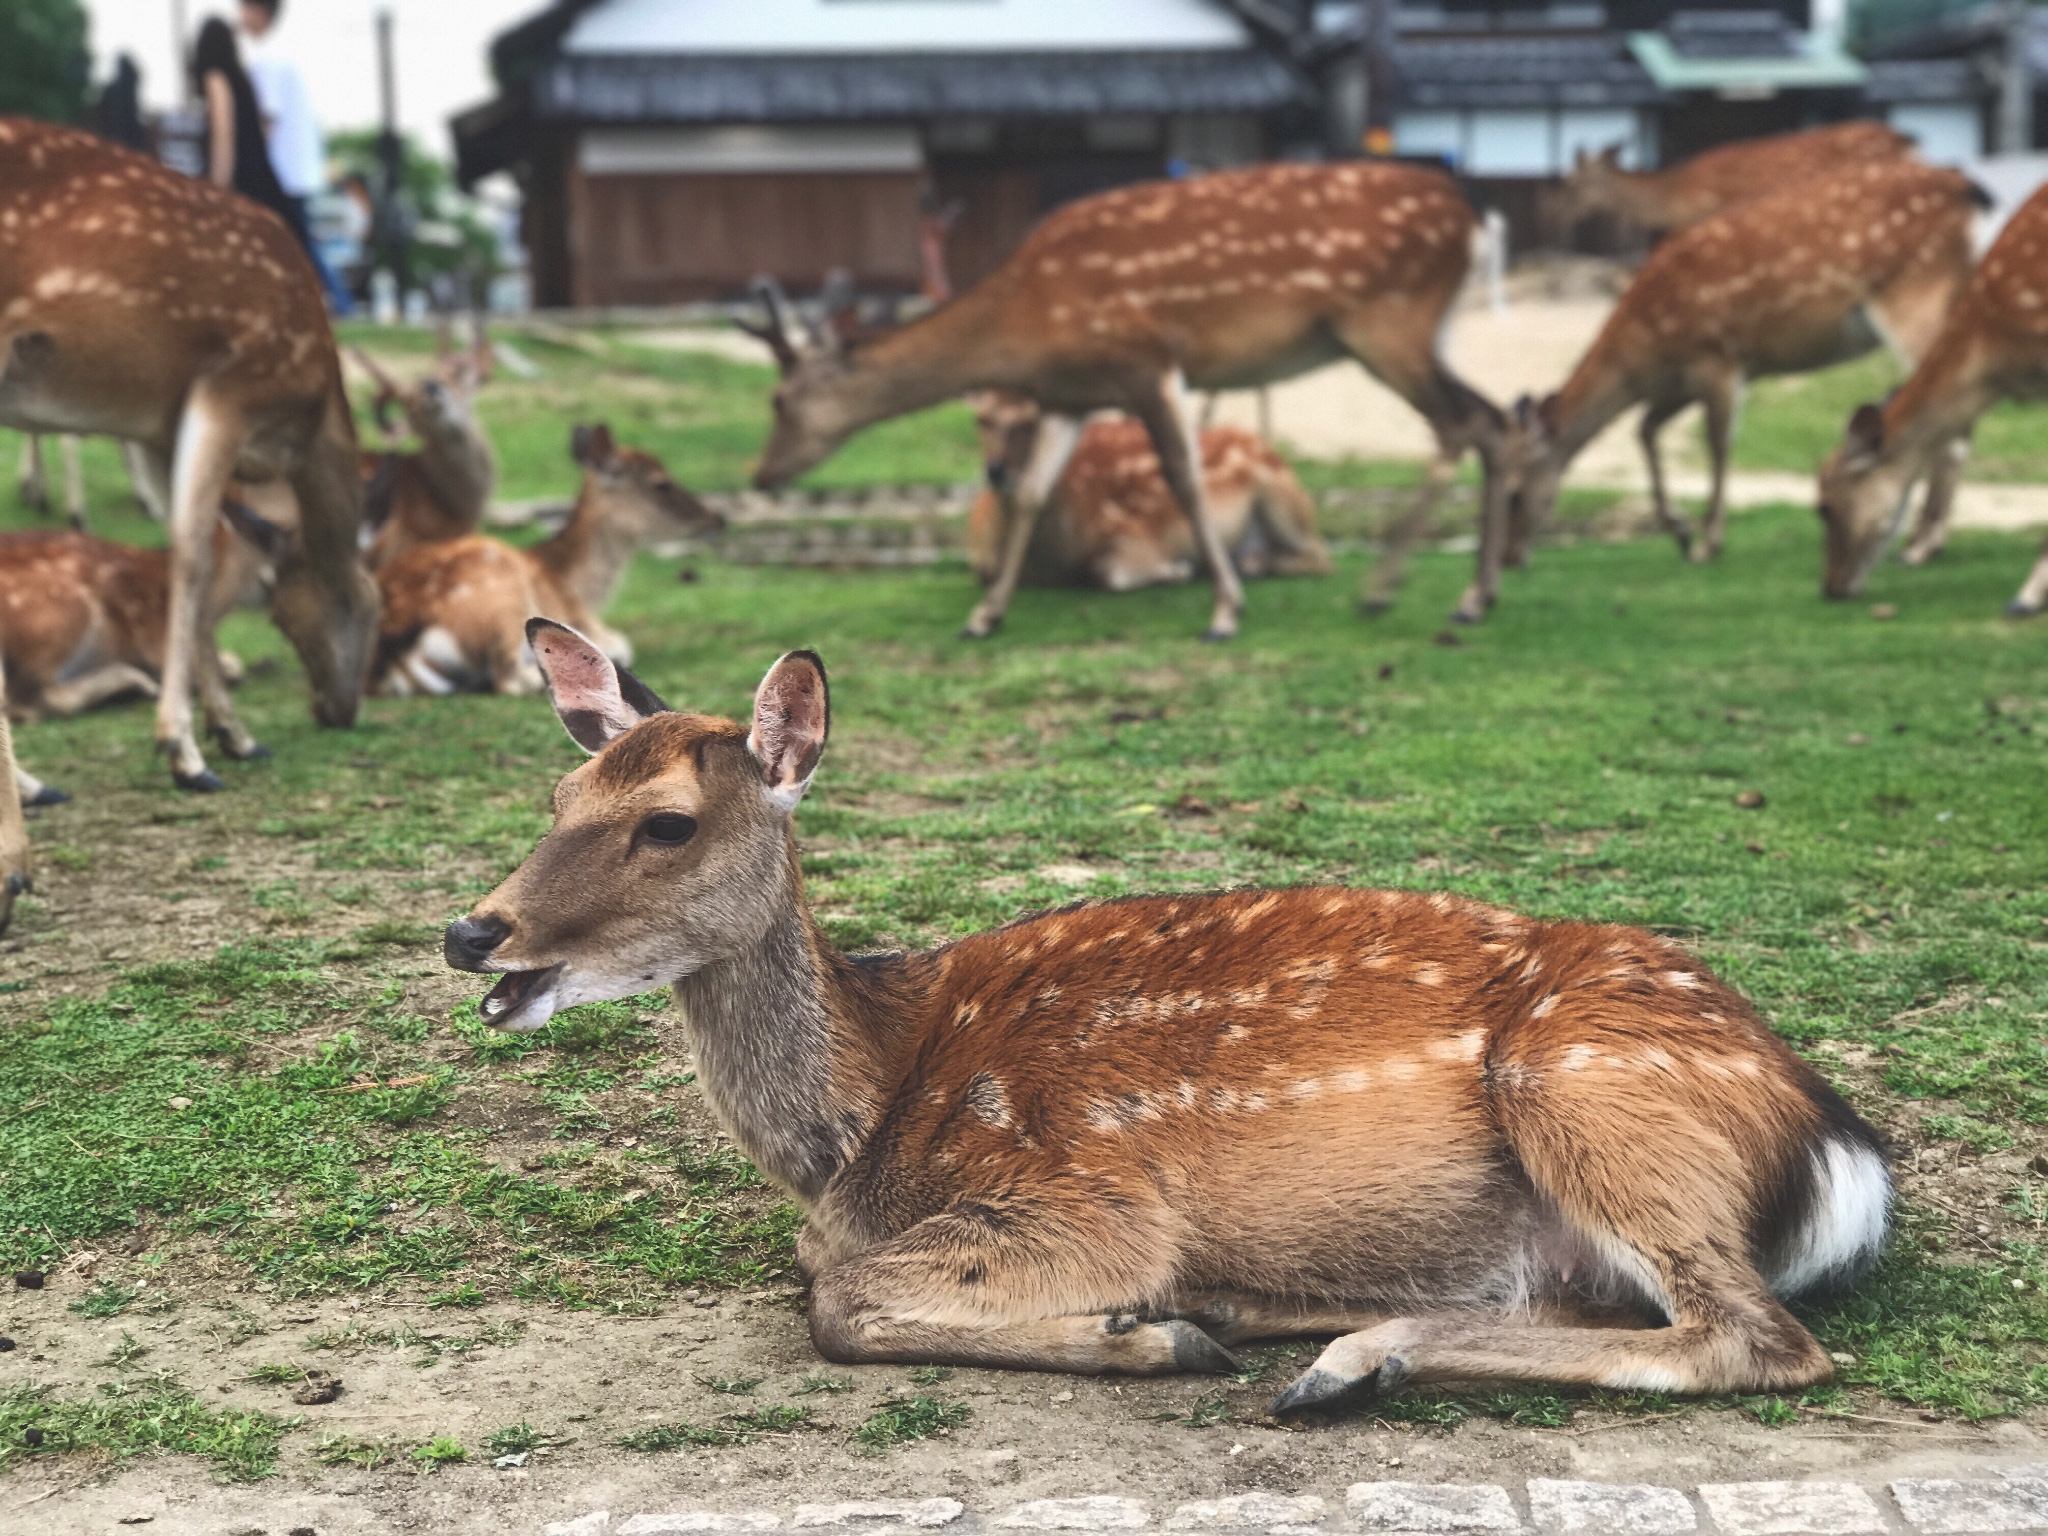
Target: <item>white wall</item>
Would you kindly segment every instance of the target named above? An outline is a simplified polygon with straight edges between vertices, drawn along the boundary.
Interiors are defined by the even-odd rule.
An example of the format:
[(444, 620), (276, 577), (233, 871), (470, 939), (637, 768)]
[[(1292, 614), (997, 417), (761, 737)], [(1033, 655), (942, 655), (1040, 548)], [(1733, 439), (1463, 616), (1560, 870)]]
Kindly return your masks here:
[(1632, 109), (1500, 109), (1411, 111), (1397, 114), (1395, 124), (1396, 149), (1403, 154), (1441, 155), (1466, 174), (1488, 176), (1549, 176), (1569, 171), (1578, 150), (1593, 154), (1619, 142), (1625, 166), (1640, 161), (1641, 125)]
[(565, 40), (569, 52), (660, 51), (709, 53), (756, 52), (876, 52), (1125, 49), (1163, 50), (1232, 48), (1244, 45), (1247, 34), (1222, 5), (1205, 0), (744, 0), (606, 0), (580, 17)]
[(1921, 158), (1939, 164), (1954, 164), (1975, 159), (1983, 153), (1981, 116), (1976, 106), (1969, 103), (1900, 104), (1890, 110), (1888, 117), (1891, 127), (1916, 138)]
[(585, 130), (578, 143), (580, 169), (591, 174), (746, 173), (917, 171), (924, 165), (917, 134), (909, 127), (865, 126), (802, 128), (730, 126), (709, 128)]

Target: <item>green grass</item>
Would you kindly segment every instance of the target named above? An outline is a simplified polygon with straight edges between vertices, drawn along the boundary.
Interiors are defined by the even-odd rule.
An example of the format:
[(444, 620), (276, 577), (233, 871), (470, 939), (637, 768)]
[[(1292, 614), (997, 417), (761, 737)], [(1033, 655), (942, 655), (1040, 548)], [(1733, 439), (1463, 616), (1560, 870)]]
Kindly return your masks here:
[(817, 1427), (811, 1408), (775, 1405), (724, 1415), (710, 1425), (684, 1421), (653, 1425), (620, 1437), (612, 1442), (621, 1448), (643, 1452), (659, 1452), (690, 1447), (717, 1447), (750, 1444), (759, 1434), (782, 1435)]
[(179, 1452), (211, 1461), (223, 1481), (249, 1481), (267, 1476), (274, 1470), (281, 1437), (299, 1421), (233, 1408), (212, 1408), (173, 1379), (161, 1376), (105, 1384), (92, 1397), (62, 1397), (32, 1382), (0, 1390), (0, 1473), (32, 1458), (87, 1453), (120, 1462), (144, 1453)]
[(852, 1435), (859, 1446), (873, 1454), (908, 1442), (945, 1435), (949, 1431), (966, 1423), (971, 1411), (966, 1404), (949, 1403), (926, 1396), (916, 1396), (883, 1406), (855, 1428)]

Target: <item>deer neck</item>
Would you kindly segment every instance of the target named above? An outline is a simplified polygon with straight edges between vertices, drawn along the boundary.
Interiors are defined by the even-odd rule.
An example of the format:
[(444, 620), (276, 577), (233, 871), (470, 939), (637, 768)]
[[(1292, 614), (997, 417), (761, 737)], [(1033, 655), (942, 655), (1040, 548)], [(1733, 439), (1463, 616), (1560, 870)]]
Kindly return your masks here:
[(494, 486), (496, 466), (489, 444), (473, 427), (451, 427), (431, 435), (422, 434), (422, 447), (416, 462), (435, 499), (444, 509), (473, 523), (480, 518)]
[(712, 962), (677, 982), (674, 989), (693, 1049), (697, 1083), (717, 1118), (753, 1165), (809, 1208), (835, 1173), (863, 1146), (880, 1115), (895, 1053), (886, 1019), (907, 1016), (902, 998), (877, 1006), (903, 959), (858, 966), (838, 954), (818, 930), (804, 901), (792, 843), (785, 866), (786, 880), (759, 941), (738, 955)]
[(1612, 216), (1651, 228), (1662, 228), (1676, 216), (1683, 191), (1672, 170), (1641, 172), (1617, 169), (1609, 174), (1602, 187), (1599, 201)]
[(642, 531), (638, 519), (613, 507), (592, 476), (586, 476), (570, 519), (559, 533), (529, 551), (593, 617), (599, 614), (609, 605), (639, 545)]
[(1937, 449), (1970, 431), (1976, 421), (1998, 399), (1998, 392), (1975, 354), (1980, 350), (1974, 328), (1954, 323), (1961, 316), (1953, 316), (1927, 357), (1883, 407), (1887, 460), (1922, 465)]
[(1568, 462), (1638, 398), (1624, 371), (1612, 358), (1605, 332), (1559, 392), (1552, 452), (1562, 462)]
[(909, 324), (858, 340), (847, 375), (848, 404), (861, 426), (934, 406), (977, 388), (1009, 388), (1031, 393), (1032, 363), (1024, 338), (1007, 335), (999, 292), (994, 284), (985, 283)]

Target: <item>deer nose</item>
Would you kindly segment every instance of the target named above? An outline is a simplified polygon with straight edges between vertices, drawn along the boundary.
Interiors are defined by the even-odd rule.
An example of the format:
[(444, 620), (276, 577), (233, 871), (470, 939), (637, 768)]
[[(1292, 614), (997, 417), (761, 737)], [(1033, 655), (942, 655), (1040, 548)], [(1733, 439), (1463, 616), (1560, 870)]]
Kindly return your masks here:
[(1008, 464), (1001, 458), (985, 461), (984, 468), (985, 479), (990, 488), (1000, 492), (1006, 489), (1010, 478)]
[(497, 916), (485, 914), (461, 918), (449, 925), (444, 934), (444, 955), (451, 968), (468, 971), (482, 971), (490, 955), (512, 933), (512, 924)]

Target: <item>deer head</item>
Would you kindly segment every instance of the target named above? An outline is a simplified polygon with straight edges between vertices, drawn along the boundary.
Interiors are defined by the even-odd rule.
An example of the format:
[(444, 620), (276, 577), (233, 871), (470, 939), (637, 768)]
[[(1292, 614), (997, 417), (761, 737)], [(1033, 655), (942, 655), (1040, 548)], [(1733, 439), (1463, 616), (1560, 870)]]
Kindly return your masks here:
[(774, 422), (753, 481), (758, 489), (777, 490), (823, 460), (856, 431), (880, 414), (869, 402), (859, 363), (850, 284), (828, 279), (823, 317), (801, 316), (802, 340), (790, 325), (794, 308), (774, 280), (763, 278), (754, 287), (767, 312), (766, 325), (741, 324), (769, 346), (783, 375), (771, 398)]
[(1555, 227), (1567, 230), (1581, 219), (1610, 208), (1616, 187), (1630, 174), (1621, 165), (1622, 145), (1612, 144), (1592, 155), (1581, 149), (1575, 152), (1573, 168), (1549, 194), (1547, 212)]
[(1883, 407), (1865, 403), (1850, 416), (1842, 440), (1824, 461), (1818, 476), (1818, 513), (1824, 529), (1823, 592), (1829, 598), (1846, 599), (1857, 595), (1901, 524), (1914, 477), (1912, 466), (1888, 444)]
[(584, 468), (586, 490), (600, 497), (607, 523), (632, 533), (636, 539), (646, 540), (716, 531), (724, 526), (723, 517), (674, 480), (660, 459), (651, 453), (617, 444), (606, 424), (578, 425), (572, 430), (571, 455)]
[(349, 349), (352, 358), (377, 386), (370, 411), (379, 428), (392, 440), (402, 435), (394, 423), (394, 406), (414, 435), (430, 447), (484, 442), (474, 420), (474, 396), (495, 369), (487, 338), (479, 326), (473, 346), (457, 351), (449, 349), (445, 328), (439, 335), (436, 367), (409, 387), (399, 383), (374, 358), (357, 346)]
[(577, 631), (538, 617), (527, 624), (527, 635), (556, 711), (574, 741), (593, 756), (555, 786), (553, 827), (518, 870), (445, 934), (445, 958), (454, 968), (501, 977), (482, 1002), (486, 1022), (517, 1033), (538, 1029), (560, 1008), (635, 994), (668, 984), (755, 947), (799, 893), (791, 819), (822, 756), (829, 728), (829, 696), (823, 664), (812, 651), (791, 651), (772, 666), (757, 689), (752, 725), (674, 711)]

